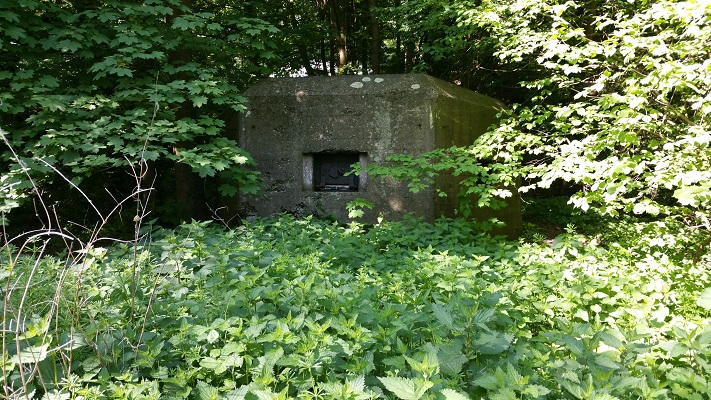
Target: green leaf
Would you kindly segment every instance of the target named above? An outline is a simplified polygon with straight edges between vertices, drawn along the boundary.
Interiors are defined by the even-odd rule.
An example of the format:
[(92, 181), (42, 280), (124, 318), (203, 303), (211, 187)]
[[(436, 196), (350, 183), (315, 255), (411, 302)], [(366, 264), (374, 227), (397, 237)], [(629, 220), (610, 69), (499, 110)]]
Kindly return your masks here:
[(19, 22), (19, 18), (17, 14), (13, 12), (4, 11), (1, 15), (0, 13), (0, 18), (4, 18), (6, 21), (11, 22)]
[(527, 385), (523, 391), (521, 393), (529, 396), (533, 398), (537, 398), (545, 396), (550, 393), (549, 389), (543, 386), (539, 385)]
[(507, 363), (506, 375), (507, 381), (508, 379), (509, 384), (517, 388), (523, 387), (524, 385), (528, 383), (528, 378), (521, 375), (511, 363)]
[(513, 339), (513, 335), (509, 334), (503, 334), (497, 332), (493, 333), (482, 333), (480, 337), (473, 341), (473, 344), (477, 351), (483, 354), (500, 354), (509, 348), (510, 344)]
[(243, 155), (241, 155), (237, 154), (239, 155), (234, 155), (231, 159), (234, 163), (239, 164), (246, 164), (249, 160), (249, 158)]
[(221, 374), (227, 371), (228, 368), (232, 368), (241, 366), (243, 362), (243, 358), (235, 354), (232, 354), (226, 357), (217, 359), (210, 357), (206, 357), (200, 360), (200, 366), (214, 371), (216, 375), (217, 374)]
[(218, 389), (214, 387), (203, 381), (198, 381), (196, 389), (199, 400), (216, 400), (220, 399), (220, 394)]
[(594, 357), (595, 365), (601, 366), (610, 370), (615, 370), (621, 367), (621, 365), (615, 361), (615, 354), (612, 352), (607, 352), (603, 353), (597, 354)]
[(126, 68), (114, 67), (109, 70), (109, 72), (118, 76), (132, 77), (133, 75), (133, 71), (130, 71), (132, 70)]
[(471, 399), (467, 396), (448, 388), (444, 388), (439, 392), (445, 396), (445, 400), (469, 400)]
[[(617, 349), (623, 348), (623, 343), (621, 339), (616, 335), (610, 332), (606, 331), (601, 331), (596, 334), (601, 338), (602, 342), (611, 347)], [(622, 336), (620, 332), (614, 331), (616, 333), (620, 336)]]
[(208, 102), (208, 98), (205, 96), (195, 96), (191, 98), (194, 106), (199, 108), (201, 107)]
[(15, 40), (17, 40), (25, 36), (25, 30), (19, 27), (15, 26), (8, 26), (10, 27), (3, 28), (5, 34), (11, 38)]
[(474, 384), (489, 390), (493, 390), (498, 389), (501, 385), (503, 381), (498, 378), (495, 374), (490, 373), (486, 373), (474, 380)]
[(562, 379), (557, 379), (558, 383), (567, 391), (571, 394), (576, 398), (580, 400), (586, 400), (586, 393), (584, 389), (580, 387), (580, 383), (576, 383), (560, 378)]
[(517, 400), (519, 399), (514, 390), (510, 388), (503, 388), (491, 395), (490, 395), (489, 399), (492, 400)]
[(238, 192), (238, 188), (232, 185), (226, 184), (221, 184), (218, 189), (221, 195), (223, 196), (230, 197), (236, 195)]
[(173, 28), (176, 28), (184, 31), (193, 29), (199, 25), (200, 24), (195, 21), (191, 21), (184, 17), (180, 16), (181, 17), (176, 17), (173, 21)]
[(704, 289), (704, 291), (701, 295), (696, 301), (697, 305), (707, 310), (711, 310), (711, 287)]
[(142, 158), (146, 160), (150, 160), (153, 161), (157, 160), (160, 156), (160, 154), (158, 151), (146, 150), (141, 153)]
[(69, 40), (62, 40), (62, 41), (58, 43), (58, 45), (62, 51), (66, 51), (74, 53), (77, 50), (81, 48), (81, 43), (75, 41)]
[(209, 165), (192, 165), (192, 169), (193, 171), (198, 173), (200, 177), (204, 178), (208, 176), (214, 176), (216, 171)]
[(433, 386), (432, 382), (419, 379), (414, 379), (399, 377), (377, 377), (385, 387), (399, 398), (403, 400), (419, 400), (429, 388)]
[(569, 335), (562, 335), (562, 340), (571, 351), (573, 355), (578, 356), (582, 356), (586, 349), (582, 341)]
[(215, 370), (217, 368), (222, 364), (220, 360), (210, 357), (206, 357), (202, 359), (201, 359), (199, 363), (201, 367), (206, 368), (211, 370)]
[(207, 338), (208, 343), (213, 343), (217, 341), (220, 337), (220, 335), (217, 331), (213, 329), (208, 333)]
[[(61, 391), (57, 391), (56, 389), (46, 393), (45, 394), (42, 398), (42, 400), (68, 400), (72, 397), (71, 393)], [(33, 398), (29, 396), (28, 396), (28, 398)]]
[(44, 344), (39, 346), (31, 346), (24, 349), (20, 351), (20, 353), (15, 355), (10, 358), (9, 362), (17, 364), (33, 364), (38, 363), (44, 360), (47, 356), (47, 350), (50, 344)]
[(432, 310), (436, 319), (444, 326), (449, 329), (454, 329), (454, 320), (452, 316), (450, 311), (444, 306), (439, 304), (432, 304)]
[(465, 354), (462, 351), (463, 342), (460, 341), (448, 344), (438, 346), (438, 358), (440, 361), (440, 369), (443, 374), (454, 377), (458, 376), (462, 369), (465, 363), (469, 361)]

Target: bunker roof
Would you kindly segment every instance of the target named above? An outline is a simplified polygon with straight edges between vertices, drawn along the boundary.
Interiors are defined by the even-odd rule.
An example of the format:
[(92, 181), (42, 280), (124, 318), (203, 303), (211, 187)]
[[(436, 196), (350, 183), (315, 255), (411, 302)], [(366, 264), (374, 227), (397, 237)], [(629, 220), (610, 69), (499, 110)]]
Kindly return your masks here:
[(502, 110), (506, 107), (500, 101), (433, 77), (421, 74), (400, 74), (396, 75), (350, 75), (326, 77), (278, 78), (263, 79), (248, 89), (245, 93), (246, 98), (265, 97), (277, 97), (294, 96), (296, 101), (305, 100), (308, 96), (348, 97), (350, 103), (354, 97), (360, 96), (365, 97), (374, 96), (391, 97), (395, 100), (399, 97), (407, 97), (420, 96), (423, 101), (433, 101), (439, 97), (456, 101), (465, 102), (477, 107), (492, 108), (498, 111)]

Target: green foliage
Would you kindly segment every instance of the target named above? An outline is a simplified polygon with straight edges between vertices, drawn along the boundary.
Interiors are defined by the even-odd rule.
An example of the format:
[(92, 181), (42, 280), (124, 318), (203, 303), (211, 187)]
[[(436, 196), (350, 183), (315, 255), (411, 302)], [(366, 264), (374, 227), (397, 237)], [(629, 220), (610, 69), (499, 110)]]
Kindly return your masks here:
[[(520, 154), (513, 152), (503, 152), (493, 153), (490, 147), (483, 144), (496, 139), (492, 134), (485, 134), (477, 140), (477, 143), (469, 147), (453, 147), (446, 149), (438, 149), (418, 155), (392, 155), (387, 157), (385, 163), (380, 164), (370, 163), (366, 168), (368, 175), (374, 177), (389, 177), (407, 182), (408, 188), (413, 193), (434, 187), (439, 196), (446, 197), (447, 193), (436, 185), (437, 180), (449, 175), (458, 181), (459, 189), (455, 194), (459, 201), (459, 210), (463, 216), (470, 216), (473, 207), (498, 209), (505, 206), (506, 198), (516, 195), (517, 182), (524, 172), (519, 166)], [(354, 168), (354, 173), (363, 173), (358, 163)]]
[(372, 209), (374, 205), (370, 201), (360, 198), (358, 198), (348, 203), (346, 207), (348, 211), (348, 217), (353, 219), (362, 218), (365, 212), (364, 212), (363, 208)]
[[(385, 14), (403, 23), (408, 35), (421, 36), (424, 69), (429, 69), (440, 59), (448, 64), (446, 75), (461, 67), (452, 65), (454, 54), (473, 50), (469, 68), (497, 69), (497, 79), (508, 80), (512, 71), (517, 75), (521, 101), (502, 114), (503, 124), (478, 139), (471, 147), (435, 151), (417, 156), (393, 156), (384, 166), (368, 165), (369, 174), (390, 176), (408, 181), (413, 192), (432, 185), (438, 175), (462, 176), (464, 186), (459, 198), (479, 206), (495, 205), (513, 189), (518, 178), (526, 185), (521, 189), (548, 188), (559, 180), (581, 189), (569, 201), (584, 212), (590, 209), (613, 216), (631, 214), (673, 217), (709, 231), (711, 212), (711, 148), (710, 144), (711, 74), (708, 51), (711, 36), (711, 6), (705, 1), (595, 1), (485, 0), (474, 5), (466, 1), (443, 2), (419, 0), (402, 3)], [(466, 78), (490, 80), (487, 70)], [(483, 87), (484, 93), (496, 93), (495, 89)]]
[(332, 399), (425, 399), (654, 398), (658, 399), (707, 398), (711, 350), (708, 290), (711, 280), (708, 257), (678, 256), (695, 245), (687, 228), (679, 224), (675, 244), (649, 243), (657, 233), (638, 228), (654, 223), (636, 222), (622, 235), (581, 236), (570, 230), (549, 243), (508, 242), (476, 232), (476, 224), (442, 219), (431, 225), (412, 219), (365, 228), (283, 216), (227, 231), (208, 223), (191, 223), (172, 230), (154, 230), (149, 240), (134, 246), (122, 244), (54, 257), (35, 258), (42, 242), (20, 248), (5, 246), (0, 256), (5, 286), (3, 368), (8, 390), (19, 395), (24, 389), (33, 397), (141, 398)]
[(599, 3), (595, 2), (545, 2), (523, 0), (514, 2), (486, 2), (482, 7), (490, 12), (471, 15), (470, 24), (489, 27), (500, 40), (497, 53), (503, 62), (534, 61), (542, 77), (522, 84), (536, 94), (530, 103), (515, 107), (509, 119), (498, 131), (502, 137), (527, 137), (520, 150), (544, 162), (532, 169), (529, 175), (538, 186), (547, 187), (557, 179), (581, 184), (584, 188), (570, 201), (583, 210), (594, 207), (613, 215), (623, 212), (642, 214), (694, 214), (708, 228), (710, 164), (709, 141), (709, 113), (711, 106), (707, 95), (711, 84), (711, 71), (707, 51), (711, 30), (711, 13), (706, 2), (654, 1), (632, 5), (626, 2)]
[(245, 168), (254, 162), (233, 140), (224, 136), (226, 128), (223, 119), (229, 112), (242, 110), (244, 99), (239, 94), (246, 84), (269, 69), (264, 61), (272, 57), (273, 37), (278, 30), (272, 25), (229, 8), (219, 13), (202, 10), (199, 2), (192, 9), (179, 0), (130, 1), (105, 0), (89, 4), (27, 0), (0, 4), (4, 28), (0, 34), (0, 108), (6, 144), (17, 151), (17, 160), (4, 145), (2, 185), (13, 190), (0, 192), (0, 210), (15, 208), (31, 186), (29, 176), (39, 185), (51, 180), (39, 159), (54, 165), (76, 183), (107, 169), (126, 169), (142, 160), (152, 162), (164, 160), (187, 165), (202, 177), (219, 175), (225, 182), (220, 189), (223, 194), (233, 194), (238, 185), (249, 191), (255, 191), (256, 175)]

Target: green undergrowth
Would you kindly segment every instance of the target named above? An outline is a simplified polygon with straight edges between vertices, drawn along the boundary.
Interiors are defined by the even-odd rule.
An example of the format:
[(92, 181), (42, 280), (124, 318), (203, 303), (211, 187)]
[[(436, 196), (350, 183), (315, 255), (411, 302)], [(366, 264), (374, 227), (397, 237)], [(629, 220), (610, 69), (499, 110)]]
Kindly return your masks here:
[(711, 399), (711, 274), (708, 255), (693, 252), (699, 239), (680, 225), (630, 222), (616, 231), (580, 236), (572, 228), (551, 240), (526, 239), (514, 243), (478, 232), (475, 225), (443, 219), (431, 225), (412, 219), (365, 228), (284, 216), (227, 230), (210, 223), (190, 223), (173, 230), (156, 230), (139, 247), (123, 244), (86, 250), (80, 263), (70, 262), (68, 256), (35, 258), (6, 247), (1, 259), (4, 282), (3, 370), (5, 396), (56, 399), (383, 399)]

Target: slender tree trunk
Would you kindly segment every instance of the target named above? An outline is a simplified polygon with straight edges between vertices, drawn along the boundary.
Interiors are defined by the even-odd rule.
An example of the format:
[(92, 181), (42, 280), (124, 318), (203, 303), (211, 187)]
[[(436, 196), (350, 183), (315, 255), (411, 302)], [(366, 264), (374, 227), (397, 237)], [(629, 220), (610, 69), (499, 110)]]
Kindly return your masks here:
[(405, 73), (410, 72), (414, 66), (416, 61), (416, 45), (414, 41), (410, 38), (411, 39), (406, 39), (405, 44)]
[(336, 75), (336, 69), (335, 48), (335, 42), (332, 38), (329, 54), (329, 65), (330, 75)]
[(363, 39), (361, 43), (360, 49), (359, 54), (360, 52), (361, 67), (364, 75), (365, 74), (369, 74), (369, 47), (367, 41), (367, 39)]
[(374, 74), (380, 74), (380, 55), (381, 41), (379, 23), (376, 10), (377, 4), (377, 0), (368, 0), (368, 6), (370, 17), (371, 43), (370, 65)]
[(204, 195), (204, 182), (198, 175), (194, 173), (189, 165), (175, 161), (174, 168), (176, 199), (175, 215), (182, 221), (190, 221), (191, 219), (200, 220), (206, 220), (210, 217), (206, 207)]
[(338, 64), (339, 70), (348, 63), (347, 36), (346, 11), (342, 4), (342, 0), (328, 0), (328, 4), (331, 22), (335, 36), (334, 40), (338, 57)]
[(347, 65), (348, 61), (346, 43), (346, 36), (340, 32), (337, 38), (338, 54), (338, 65), (339, 69)]
[(322, 39), (321, 42), (321, 50), (320, 48), (321, 54), (322, 70), (324, 75), (329, 75), (328, 61), (326, 40)]
[(396, 37), (396, 53), (395, 51), (396, 59), (396, 65), (398, 69), (396, 72), (401, 73), (405, 72), (405, 56), (402, 49), (402, 37), (400, 32), (397, 32)]

